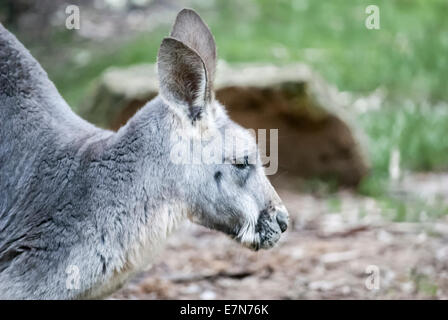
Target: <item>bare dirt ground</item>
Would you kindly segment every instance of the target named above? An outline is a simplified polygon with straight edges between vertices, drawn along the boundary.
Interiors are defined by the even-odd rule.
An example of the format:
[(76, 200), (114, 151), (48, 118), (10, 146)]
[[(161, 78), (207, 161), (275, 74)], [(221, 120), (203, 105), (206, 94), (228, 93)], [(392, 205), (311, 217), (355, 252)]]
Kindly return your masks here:
[[(328, 199), (308, 194), (301, 194), (283, 189), (278, 191), (290, 211), (291, 226), (277, 247), (267, 251), (253, 252), (240, 246), (222, 234), (189, 224), (185, 225), (173, 235), (153, 266), (112, 297), (118, 299), (430, 299), (448, 299), (448, 217), (432, 221), (412, 223), (406, 222), (392, 222), (384, 218), (384, 211), (375, 200), (344, 191), (337, 193), (340, 204), (337, 209)], [(433, 175), (429, 176), (416, 176), (404, 180), (404, 187), (414, 185), (417, 180), (427, 189), (433, 187), (436, 192), (445, 192), (447, 176)]]

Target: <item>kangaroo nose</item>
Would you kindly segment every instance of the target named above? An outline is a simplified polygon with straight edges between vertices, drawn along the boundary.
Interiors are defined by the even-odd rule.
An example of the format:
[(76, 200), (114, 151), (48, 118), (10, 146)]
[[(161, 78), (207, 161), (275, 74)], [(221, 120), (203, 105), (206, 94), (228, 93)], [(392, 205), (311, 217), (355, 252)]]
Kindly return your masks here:
[(279, 225), (282, 232), (284, 232), (287, 230), (288, 224), (288, 214), (284, 211), (278, 211), (276, 217), (277, 222)]

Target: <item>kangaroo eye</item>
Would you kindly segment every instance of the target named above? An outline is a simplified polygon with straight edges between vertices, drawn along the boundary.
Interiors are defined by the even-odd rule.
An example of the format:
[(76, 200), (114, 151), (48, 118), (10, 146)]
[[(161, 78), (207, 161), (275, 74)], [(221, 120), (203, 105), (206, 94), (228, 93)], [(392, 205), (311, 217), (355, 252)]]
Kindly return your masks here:
[(249, 165), (243, 164), (234, 164), (235, 167), (239, 169), (244, 169)]
[(244, 169), (248, 167), (249, 165), (248, 161), (248, 157), (246, 155), (243, 160), (235, 163), (232, 165), (239, 169)]

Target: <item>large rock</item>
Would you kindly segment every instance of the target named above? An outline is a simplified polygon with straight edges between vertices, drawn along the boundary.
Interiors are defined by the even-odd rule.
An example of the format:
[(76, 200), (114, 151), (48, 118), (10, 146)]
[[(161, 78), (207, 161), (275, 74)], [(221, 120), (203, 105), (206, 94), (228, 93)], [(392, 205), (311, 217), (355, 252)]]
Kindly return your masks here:
[[(279, 169), (277, 175), (293, 177), (298, 176), (308, 178), (318, 177), (335, 179), (345, 185), (356, 185), (367, 172), (367, 160), (361, 147), (362, 135), (353, 124), (346, 106), (341, 101), (339, 92), (335, 88), (330, 86), (306, 66), (301, 64), (296, 64), (279, 67), (270, 65), (250, 64), (228, 65), (222, 62), (218, 66), (217, 77), (215, 82), (216, 96), (227, 108), (232, 119), (248, 128), (279, 129)], [(158, 83), (155, 65), (138, 65), (123, 69), (111, 68), (103, 74), (93, 95), (82, 111), (84, 117), (98, 125), (116, 130), (121, 126), (142, 106), (149, 100), (156, 96), (158, 91)]]

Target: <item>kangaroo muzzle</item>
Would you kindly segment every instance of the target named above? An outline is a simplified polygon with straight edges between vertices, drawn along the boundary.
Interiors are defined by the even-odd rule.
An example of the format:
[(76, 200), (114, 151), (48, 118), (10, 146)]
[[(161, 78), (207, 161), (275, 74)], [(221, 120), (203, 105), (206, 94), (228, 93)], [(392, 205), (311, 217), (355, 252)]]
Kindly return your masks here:
[(278, 224), (282, 232), (284, 232), (287, 230), (289, 221), (289, 217), (287, 212), (283, 210), (279, 210), (281, 211), (277, 211), (276, 218)]
[(281, 236), (281, 234), (287, 230), (289, 217), (286, 209), (282, 208), (282, 209), (271, 212), (267, 210), (263, 210), (260, 214), (256, 227), (256, 231), (259, 236), (259, 243), (254, 245), (253, 250), (263, 249), (268, 249), (273, 247), (277, 243)]

